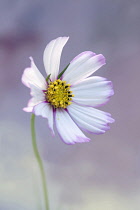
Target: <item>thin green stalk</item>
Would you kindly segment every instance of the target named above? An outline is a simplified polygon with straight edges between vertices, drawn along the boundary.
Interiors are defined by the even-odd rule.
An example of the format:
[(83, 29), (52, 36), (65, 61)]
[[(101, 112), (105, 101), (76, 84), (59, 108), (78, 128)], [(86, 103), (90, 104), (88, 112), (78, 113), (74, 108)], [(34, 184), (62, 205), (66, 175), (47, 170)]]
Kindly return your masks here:
[(43, 163), (40, 156), (37, 145), (36, 141), (35, 126), (35, 116), (36, 115), (32, 114), (31, 119), (31, 126), (32, 142), (33, 150), (37, 161), (40, 169), (41, 179), (42, 177), (42, 183), (44, 198), (45, 206), (45, 210), (49, 210), (49, 205), (47, 192), (46, 183), (46, 179), (44, 170), (43, 165)]
[(66, 70), (70, 64), (68, 64), (64, 69), (62, 72), (61, 71), (57, 78), (59, 79), (63, 74)]

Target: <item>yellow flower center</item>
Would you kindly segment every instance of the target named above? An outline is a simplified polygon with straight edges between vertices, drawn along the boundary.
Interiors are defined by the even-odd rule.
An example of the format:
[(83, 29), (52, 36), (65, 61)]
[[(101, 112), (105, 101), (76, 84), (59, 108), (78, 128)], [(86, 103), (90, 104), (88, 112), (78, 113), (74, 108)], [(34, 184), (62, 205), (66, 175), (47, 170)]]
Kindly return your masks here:
[(72, 91), (70, 91), (70, 84), (66, 84), (66, 82), (59, 79), (49, 83), (47, 91), (45, 92), (46, 96), (46, 100), (52, 104), (50, 105), (52, 105), (56, 108), (65, 108), (72, 103), (71, 101), (74, 96), (73, 94), (72, 96)]

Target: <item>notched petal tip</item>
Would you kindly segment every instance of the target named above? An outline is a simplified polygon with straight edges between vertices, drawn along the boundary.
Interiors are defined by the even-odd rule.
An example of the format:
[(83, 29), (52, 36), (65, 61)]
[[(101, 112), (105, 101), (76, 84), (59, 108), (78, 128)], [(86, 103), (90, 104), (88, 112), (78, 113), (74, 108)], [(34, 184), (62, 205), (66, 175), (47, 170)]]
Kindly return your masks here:
[(90, 51), (85, 51), (81, 53), (75, 57), (73, 59), (70, 63), (70, 64), (74, 62), (75, 61), (76, 61), (81, 58), (88, 57), (92, 57), (96, 55), (94, 52)]
[(36, 68), (36, 66), (34, 62), (34, 60), (32, 56), (29, 57), (30, 63), (30, 68), (34, 68), (32, 69)]
[(114, 123), (115, 121), (115, 119), (111, 118), (110, 118), (108, 122), (109, 123)]
[(104, 56), (101, 54), (97, 55), (98, 57), (98, 62), (102, 64), (100, 65), (105, 65), (106, 64), (106, 60)]
[(33, 57), (31, 56), (29, 57), (30, 61), (33, 61)]
[(24, 107), (22, 110), (26, 112), (32, 112), (33, 111), (33, 107)]
[(99, 134), (103, 134), (108, 130), (110, 129), (109, 123), (113, 123), (114, 121), (110, 114), (99, 110), (94, 108), (89, 107), (85, 107), (77, 105), (78, 104), (73, 103), (69, 108), (68, 106), (68, 111), (71, 117), (75, 122), (83, 131), (94, 134), (99, 135)]
[(60, 38), (64, 39), (63, 38), (67, 40), (68, 41), (69, 40), (69, 36), (64, 36)]
[(91, 139), (87, 138), (83, 138), (79, 136), (77, 136), (77, 138), (73, 141), (69, 142), (65, 141), (67, 140), (65, 139), (61, 136), (60, 136), (59, 132), (58, 132), (60, 139), (67, 145), (75, 145), (77, 143), (86, 143), (90, 142)]
[(77, 139), (76, 143), (85, 143), (90, 141), (92, 139), (88, 138), (83, 138), (78, 136)]

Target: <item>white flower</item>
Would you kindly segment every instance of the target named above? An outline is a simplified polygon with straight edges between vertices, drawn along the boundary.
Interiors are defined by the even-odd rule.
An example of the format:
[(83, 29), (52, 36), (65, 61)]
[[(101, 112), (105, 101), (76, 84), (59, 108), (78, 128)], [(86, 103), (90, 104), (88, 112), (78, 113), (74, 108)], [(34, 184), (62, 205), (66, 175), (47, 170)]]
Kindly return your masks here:
[(105, 64), (105, 58), (102, 54), (97, 55), (93, 52), (87, 51), (80, 54), (72, 60), (66, 70), (58, 80), (58, 76), (60, 61), (61, 54), (64, 46), (68, 40), (68, 37), (60, 37), (56, 39), (51, 41), (46, 47), (43, 58), (44, 62), (45, 69), (48, 76), (46, 80), (39, 71), (31, 57), (31, 67), (25, 69), (22, 76), (22, 80), (23, 84), (30, 88), (32, 97), (29, 101), (27, 107), (23, 110), (27, 112), (32, 112), (36, 115), (39, 115), (43, 117), (48, 119), (48, 125), (54, 135), (54, 129), (53, 127), (55, 122), (57, 130), (60, 136), (65, 143), (69, 144), (73, 144), (77, 142), (88, 142), (90, 139), (86, 137), (79, 127), (83, 130), (91, 133), (100, 134), (105, 133), (105, 131), (109, 129), (108, 123), (114, 122), (110, 114), (99, 110), (94, 108), (103, 104), (107, 102), (110, 96), (113, 95), (112, 83), (104, 78), (98, 76), (88, 77), (92, 74), (102, 66)]

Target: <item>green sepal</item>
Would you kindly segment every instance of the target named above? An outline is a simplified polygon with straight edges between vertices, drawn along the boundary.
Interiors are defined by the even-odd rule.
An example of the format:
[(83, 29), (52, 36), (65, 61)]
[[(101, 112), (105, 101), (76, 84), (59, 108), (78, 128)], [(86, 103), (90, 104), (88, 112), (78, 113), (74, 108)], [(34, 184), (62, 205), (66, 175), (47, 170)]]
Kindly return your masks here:
[(58, 74), (58, 79), (61, 77), (66, 70), (70, 64), (68, 64), (64, 69), (62, 72), (60, 72), (59, 76)]
[(46, 79), (47, 83), (49, 79), (51, 75), (51, 74), (49, 74)]

